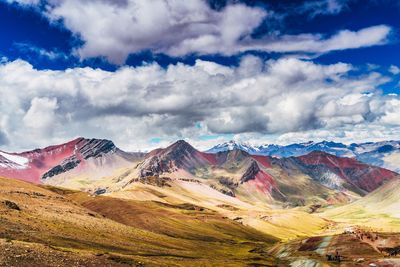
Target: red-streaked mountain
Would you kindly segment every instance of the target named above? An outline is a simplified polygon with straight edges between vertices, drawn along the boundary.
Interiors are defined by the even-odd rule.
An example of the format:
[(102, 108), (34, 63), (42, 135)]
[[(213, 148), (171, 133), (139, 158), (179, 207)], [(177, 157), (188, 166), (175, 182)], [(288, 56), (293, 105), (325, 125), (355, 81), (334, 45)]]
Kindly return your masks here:
[(0, 152), (0, 176), (15, 178), (35, 183), (40, 183), (41, 181), (50, 179), (55, 176), (66, 173), (72, 170), (87, 170), (87, 168), (102, 167), (108, 166), (114, 168), (130, 164), (136, 158), (141, 156), (138, 154), (127, 153), (117, 148), (112, 141), (99, 139), (92, 139), (78, 138), (64, 144), (51, 146), (41, 149), (37, 149), (21, 153), (12, 153)]
[(164, 149), (157, 149), (152, 151), (147, 155), (145, 159), (140, 165), (140, 176), (142, 177), (159, 175), (165, 173), (171, 173), (180, 169), (182, 169), (191, 172), (199, 168), (205, 167), (211, 165), (215, 160), (214, 155), (201, 152), (197, 150), (189, 144), (182, 140), (180, 140)]
[(338, 176), (352, 187), (359, 189), (366, 193), (374, 190), (381, 186), (381, 185), (397, 176), (398, 174), (392, 171), (362, 163), (353, 158), (339, 157), (320, 151), (315, 151), (303, 156), (297, 157), (297, 160), (307, 167), (307, 173), (316, 179), (323, 176), (326, 173), (332, 173)]

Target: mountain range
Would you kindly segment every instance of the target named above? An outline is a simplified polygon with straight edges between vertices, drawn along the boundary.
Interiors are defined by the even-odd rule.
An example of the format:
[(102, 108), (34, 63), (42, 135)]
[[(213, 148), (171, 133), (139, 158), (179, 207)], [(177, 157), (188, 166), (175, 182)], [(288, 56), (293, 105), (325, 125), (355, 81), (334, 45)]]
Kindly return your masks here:
[(252, 145), (247, 143), (243, 143), (232, 141), (230, 141), (225, 143), (219, 144), (206, 151), (212, 153), (237, 149), (243, 150), (253, 155), (261, 155), (277, 157), (281, 158), (295, 156), (300, 156), (305, 155), (313, 151), (322, 151), (340, 157), (351, 157), (365, 163), (389, 169), (393, 171), (400, 172), (400, 141), (392, 141), (370, 142), (356, 144), (356, 142), (348, 145), (341, 143), (329, 141), (315, 142), (296, 143), (288, 145), (277, 145), (273, 144), (263, 145)]
[(0, 152), (0, 176), (11, 177), (35, 183), (48, 184), (101, 194), (123, 190), (136, 183), (152, 183), (164, 185), (177, 183), (174, 187), (180, 188), (195, 183), (206, 187), (212, 192), (205, 192), (206, 195), (217, 191), (228, 196), (252, 203), (265, 203), (283, 206), (293, 206), (326, 205), (330, 203), (350, 202), (376, 189), (384, 183), (397, 176), (396, 172), (363, 163), (354, 158), (339, 157), (320, 150), (312, 150), (320, 147), (331, 152), (335, 147), (344, 150), (344, 146), (334, 143), (301, 144), (288, 146), (285, 153), (283, 147), (279, 149), (286, 157), (276, 157), (276, 151), (274, 156), (254, 153), (255, 149), (231, 142), (218, 147), (220, 151), (212, 153), (216, 148), (206, 152), (200, 152), (182, 139), (165, 148), (156, 149), (147, 153), (128, 153), (116, 147), (113, 142), (108, 140), (78, 138), (67, 143), (20, 153), (12, 153)]

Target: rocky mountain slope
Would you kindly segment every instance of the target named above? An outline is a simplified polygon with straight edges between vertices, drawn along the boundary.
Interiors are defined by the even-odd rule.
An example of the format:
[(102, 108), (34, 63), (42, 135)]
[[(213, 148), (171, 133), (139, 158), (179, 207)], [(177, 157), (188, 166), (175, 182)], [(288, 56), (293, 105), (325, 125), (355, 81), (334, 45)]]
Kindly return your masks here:
[(100, 169), (103, 174), (111, 173), (114, 169), (129, 165), (141, 158), (143, 154), (137, 153), (127, 153), (117, 148), (114, 143), (108, 140), (78, 138), (67, 143), (34, 150), (21, 153), (8, 153), (0, 151), (0, 176), (15, 178), (35, 183), (45, 182), (59, 176), (72, 176), (84, 173), (89, 173), (94, 176), (97, 176), (97, 170)]
[(347, 202), (374, 190), (387, 181), (397, 178), (397, 173), (384, 169), (361, 163), (354, 159), (337, 157), (323, 152), (313, 152), (305, 156), (284, 158), (276, 158), (267, 156), (253, 155), (241, 150), (231, 150), (215, 153), (206, 153), (198, 151), (184, 141), (179, 141), (164, 149), (159, 149), (148, 154), (143, 162), (137, 166), (137, 171), (142, 179), (154, 176), (163, 176), (172, 179), (191, 179), (206, 184), (223, 193), (243, 200), (252, 202), (256, 201), (270, 203), (282, 202), (288, 205), (301, 206), (305, 205), (343, 202)]
[[(334, 184), (338, 176), (343, 182), (347, 183), (347, 188), (355, 188), (354, 191), (361, 190), (366, 193), (376, 189), (386, 182), (396, 177), (398, 174), (392, 171), (362, 163), (352, 158), (347, 158), (339, 157), (322, 152), (315, 151), (306, 155), (298, 157), (297, 158), (301, 163), (305, 165), (308, 171), (307, 171), (315, 180), (323, 179), (329, 183), (327, 175), (334, 174), (335, 176), (330, 179)], [(340, 186), (336, 183), (335, 186)]]

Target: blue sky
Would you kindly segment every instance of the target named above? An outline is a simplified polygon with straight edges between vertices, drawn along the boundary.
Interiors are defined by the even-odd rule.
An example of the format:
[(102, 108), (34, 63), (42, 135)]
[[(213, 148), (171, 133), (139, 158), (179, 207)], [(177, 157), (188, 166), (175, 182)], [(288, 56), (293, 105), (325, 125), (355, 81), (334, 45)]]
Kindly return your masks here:
[[(376, 140), (396, 137), (400, 123), (398, 98), (400, 65), (399, 21), (400, 5), (396, 0), (370, 0), (259, 1), (255, 0), (239, 1), (195, 0), (191, 2), (163, 1), (144, 2), (139, 0), (90, 0), (83, 4), (76, 0), (2, 0), (0, 4), (0, 53), (1, 59), (0, 93), (2, 97), (0, 124), (0, 149), (22, 149), (64, 141), (77, 136), (97, 137), (113, 139), (121, 146), (134, 150), (164, 145), (178, 138), (185, 138), (202, 148), (230, 139), (261, 143), (286, 143), (317, 139), (328, 139), (346, 142)], [(18, 73), (13, 82), (9, 79)]]

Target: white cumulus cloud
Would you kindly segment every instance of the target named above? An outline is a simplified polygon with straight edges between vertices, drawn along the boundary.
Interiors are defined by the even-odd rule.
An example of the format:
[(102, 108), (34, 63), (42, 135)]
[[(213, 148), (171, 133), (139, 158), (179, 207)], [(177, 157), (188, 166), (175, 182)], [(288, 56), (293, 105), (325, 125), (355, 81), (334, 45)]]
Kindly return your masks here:
[(55, 127), (56, 122), (55, 113), (58, 107), (57, 101), (56, 97), (51, 99), (46, 97), (40, 98), (36, 97), (31, 100), (30, 106), (22, 120), (25, 126), (27, 127), (45, 134), (49, 133), (53, 127)]
[(400, 73), (400, 69), (399, 67), (395, 65), (391, 65), (389, 68), (389, 72), (395, 75), (399, 74)]
[(163, 68), (155, 63), (134, 67), (124, 66), (113, 72), (90, 68), (73, 68), (62, 71), (34, 69), (28, 62), (19, 60), (0, 63), (0, 122), (3, 147), (23, 149), (57, 143), (79, 136), (113, 139), (121, 147), (134, 150), (148, 148), (152, 137), (168, 140), (187, 138), (201, 144), (201, 136), (215, 135), (260, 136), (271, 136), (283, 142), (287, 136), (304, 136), (308, 133), (331, 133), (332, 138), (352, 139), (352, 129), (379, 129), (382, 136), (392, 136), (394, 131), (400, 127), (400, 100), (398, 95), (382, 95), (378, 87), (391, 79), (375, 72), (357, 75), (350, 73), (356, 67), (342, 63), (323, 65), (293, 58), (286, 58), (264, 61), (253, 56), (244, 57), (238, 67), (228, 67), (212, 62), (197, 60), (193, 66), (180, 63)]

